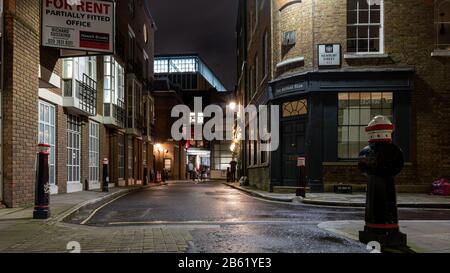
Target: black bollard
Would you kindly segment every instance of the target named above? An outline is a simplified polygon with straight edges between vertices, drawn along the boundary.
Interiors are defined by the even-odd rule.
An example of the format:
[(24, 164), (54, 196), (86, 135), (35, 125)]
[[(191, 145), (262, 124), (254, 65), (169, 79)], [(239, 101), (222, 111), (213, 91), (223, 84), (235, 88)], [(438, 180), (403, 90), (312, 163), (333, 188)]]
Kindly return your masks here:
[(37, 167), (36, 184), (35, 200), (35, 204), (33, 214), (33, 219), (48, 219), (50, 216), (50, 211), (49, 207), (50, 201), (50, 195), (49, 172), (49, 151), (50, 145), (46, 144), (39, 144), (38, 147), (39, 147)]
[(407, 246), (407, 239), (406, 235), (400, 232), (398, 217), (395, 183), (395, 176), (399, 174), (403, 168), (404, 164), (403, 154), (400, 148), (393, 144), (391, 136), (394, 128), (388, 119), (382, 116), (378, 116), (374, 118), (366, 129), (370, 136), (369, 145), (360, 152), (359, 168), (363, 173), (369, 177), (366, 198), (366, 205), (365, 226), (364, 231), (359, 231), (359, 240), (367, 244), (374, 241), (379, 243), (382, 248), (401, 248)]
[(106, 157), (103, 161), (103, 172), (102, 187), (102, 191), (105, 192), (109, 192), (109, 181), (108, 168), (109, 162), (107, 158)]
[(306, 197), (306, 189), (307, 185), (306, 178), (306, 159), (302, 157), (301, 156), (298, 160), (297, 165), (299, 169), (299, 174), (298, 181), (297, 185), (298, 187), (296, 191), (296, 196), (300, 196), (304, 198)]

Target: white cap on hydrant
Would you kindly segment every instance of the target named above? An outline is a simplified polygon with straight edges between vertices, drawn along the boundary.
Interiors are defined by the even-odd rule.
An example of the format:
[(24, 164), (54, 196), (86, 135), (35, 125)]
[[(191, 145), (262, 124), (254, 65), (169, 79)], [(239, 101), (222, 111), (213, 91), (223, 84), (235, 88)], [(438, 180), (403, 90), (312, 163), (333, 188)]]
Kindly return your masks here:
[(380, 115), (373, 118), (366, 128), (366, 132), (368, 133), (369, 138), (369, 142), (392, 142), (392, 134), (394, 130), (394, 126), (388, 118), (384, 116)]

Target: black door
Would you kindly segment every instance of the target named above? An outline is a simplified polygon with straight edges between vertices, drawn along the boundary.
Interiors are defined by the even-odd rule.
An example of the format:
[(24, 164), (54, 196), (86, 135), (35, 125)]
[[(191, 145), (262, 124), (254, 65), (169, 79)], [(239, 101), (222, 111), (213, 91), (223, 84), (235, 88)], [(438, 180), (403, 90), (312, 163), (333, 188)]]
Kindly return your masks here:
[(299, 157), (304, 157), (306, 154), (305, 148), (306, 128), (306, 118), (301, 118), (293, 120), (282, 121), (282, 166), (282, 180), (284, 186), (297, 186), (298, 174), (297, 159)]

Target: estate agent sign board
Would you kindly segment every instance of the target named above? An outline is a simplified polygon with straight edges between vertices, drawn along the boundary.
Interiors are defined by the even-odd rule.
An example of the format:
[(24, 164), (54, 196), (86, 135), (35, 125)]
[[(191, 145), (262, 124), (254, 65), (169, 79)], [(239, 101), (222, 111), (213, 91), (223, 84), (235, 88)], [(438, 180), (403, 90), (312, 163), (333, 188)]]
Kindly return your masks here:
[(93, 0), (41, 0), (42, 10), (42, 39), (42, 46), (51, 47), (62, 49), (106, 53), (114, 53), (114, 36), (115, 6), (114, 2)]

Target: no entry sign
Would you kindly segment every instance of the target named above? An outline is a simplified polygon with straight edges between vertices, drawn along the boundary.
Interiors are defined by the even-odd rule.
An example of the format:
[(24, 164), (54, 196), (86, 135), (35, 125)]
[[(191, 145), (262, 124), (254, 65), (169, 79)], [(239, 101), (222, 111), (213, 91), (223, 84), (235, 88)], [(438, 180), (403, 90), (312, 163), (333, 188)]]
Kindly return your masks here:
[(114, 32), (115, 6), (114, 2), (93, 0), (42, 0), (42, 44), (43, 46), (82, 51), (112, 53), (114, 52)]

